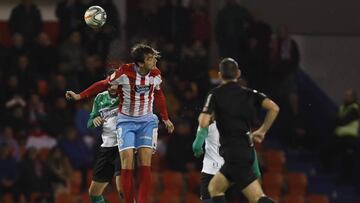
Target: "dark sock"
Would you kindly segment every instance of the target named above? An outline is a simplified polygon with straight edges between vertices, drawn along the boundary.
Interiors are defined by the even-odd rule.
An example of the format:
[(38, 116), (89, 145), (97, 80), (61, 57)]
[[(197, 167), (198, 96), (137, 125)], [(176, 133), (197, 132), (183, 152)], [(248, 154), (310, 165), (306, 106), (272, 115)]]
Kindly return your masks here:
[(262, 197), (258, 200), (258, 203), (275, 203), (273, 200), (266, 196)]
[(140, 166), (139, 174), (140, 176), (140, 180), (138, 198), (138, 203), (148, 203), (150, 198), (151, 184), (151, 170), (150, 166)]
[(122, 169), (121, 172), (122, 179), (121, 182), (122, 187), (124, 196), (125, 198), (125, 203), (134, 203), (134, 187), (133, 174), (133, 170), (131, 169)]
[(124, 196), (123, 192), (118, 192), (119, 196), (119, 199), (122, 201), (120, 202), (124, 201)]
[(91, 195), (90, 197), (91, 203), (105, 203), (105, 198), (104, 200), (103, 196), (99, 195), (101, 196), (95, 196)]
[(212, 197), (212, 203), (226, 203), (226, 200), (224, 195), (220, 196), (218, 196)]

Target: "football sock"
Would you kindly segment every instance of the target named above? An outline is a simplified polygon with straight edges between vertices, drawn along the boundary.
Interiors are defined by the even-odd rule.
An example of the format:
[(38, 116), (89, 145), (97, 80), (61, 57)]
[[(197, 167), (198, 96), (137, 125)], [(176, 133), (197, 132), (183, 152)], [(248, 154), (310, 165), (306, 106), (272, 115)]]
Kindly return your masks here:
[(140, 176), (140, 181), (138, 197), (138, 203), (148, 203), (149, 201), (150, 193), (152, 185), (151, 184), (151, 170), (150, 166), (140, 166), (139, 174)]
[(273, 200), (268, 197), (264, 196), (265, 197), (261, 197), (258, 201), (258, 203), (275, 203)]
[(125, 200), (125, 203), (134, 203), (134, 188), (133, 173), (133, 169), (122, 169), (121, 172), (122, 179), (121, 182), (122, 187)]
[(212, 197), (212, 203), (226, 203), (226, 200), (224, 195), (220, 196), (218, 196)]
[(105, 203), (105, 201), (104, 197), (100, 195), (101, 196), (95, 196), (91, 195), (90, 197), (91, 203)]
[(122, 203), (124, 200), (124, 196), (123, 192), (118, 192), (119, 198), (121, 201)]

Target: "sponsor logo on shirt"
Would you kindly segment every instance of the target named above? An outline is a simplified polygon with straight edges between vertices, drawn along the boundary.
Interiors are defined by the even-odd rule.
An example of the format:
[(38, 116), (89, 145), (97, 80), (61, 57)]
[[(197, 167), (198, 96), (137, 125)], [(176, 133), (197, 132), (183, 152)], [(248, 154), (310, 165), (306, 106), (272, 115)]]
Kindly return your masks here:
[(149, 85), (135, 85), (134, 89), (135, 87), (135, 92), (139, 93), (139, 94), (148, 92), (149, 91), (151, 86)]
[(118, 107), (115, 107), (111, 108), (106, 108), (99, 110), (100, 116), (104, 119), (108, 119), (108, 118), (117, 116), (118, 111)]

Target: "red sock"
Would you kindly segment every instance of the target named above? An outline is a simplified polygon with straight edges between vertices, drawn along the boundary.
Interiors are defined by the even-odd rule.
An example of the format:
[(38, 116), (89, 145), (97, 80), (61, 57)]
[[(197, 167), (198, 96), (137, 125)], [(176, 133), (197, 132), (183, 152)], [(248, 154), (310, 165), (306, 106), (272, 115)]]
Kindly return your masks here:
[(134, 203), (134, 188), (133, 173), (133, 169), (122, 169), (121, 172), (121, 183), (125, 199), (125, 203)]
[(138, 197), (138, 203), (149, 203), (151, 187), (152, 187), (151, 182), (151, 170), (150, 166), (140, 166), (139, 174), (140, 176), (140, 181)]

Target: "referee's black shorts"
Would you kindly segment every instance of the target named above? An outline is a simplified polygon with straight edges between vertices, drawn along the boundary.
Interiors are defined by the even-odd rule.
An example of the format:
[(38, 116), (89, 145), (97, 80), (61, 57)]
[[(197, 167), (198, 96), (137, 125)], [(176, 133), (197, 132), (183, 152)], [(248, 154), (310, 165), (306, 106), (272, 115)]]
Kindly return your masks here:
[(248, 143), (242, 144), (231, 144), (220, 148), (220, 152), (224, 160), (224, 164), (219, 171), (231, 182), (236, 184), (238, 189), (242, 190), (251, 183), (257, 179), (256, 175), (252, 167), (255, 158), (254, 149), (248, 145)]
[(93, 181), (100, 182), (111, 182), (113, 177), (113, 176), (117, 176), (120, 175), (120, 168), (121, 170), (119, 151), (117, 146), (113, 146), (115, 147), (100, 147), (96, 157), (95, 163), (93, 167)]
[[(211, 180), (214, 176), (214, 175), (202, 172), (201, 175), (200, 190), (201, 200), (206, 200), (211, 199), (211, 197), (209, 193), (208, 187)], [(236, 184), (235, 185), (231, 185), (230, 187), (225, 193), (226, 200), (231, 202), (231, 200), (237, 200), (240, 198), (244, 198), (241, 196), (242, 194), (239, 195), (239, 191), (240, 191)]]

